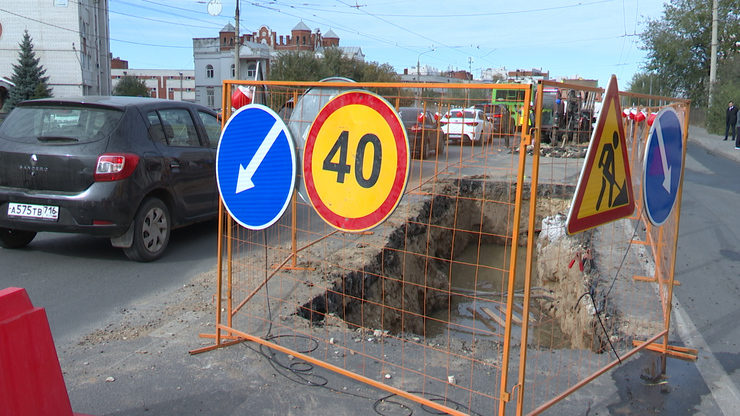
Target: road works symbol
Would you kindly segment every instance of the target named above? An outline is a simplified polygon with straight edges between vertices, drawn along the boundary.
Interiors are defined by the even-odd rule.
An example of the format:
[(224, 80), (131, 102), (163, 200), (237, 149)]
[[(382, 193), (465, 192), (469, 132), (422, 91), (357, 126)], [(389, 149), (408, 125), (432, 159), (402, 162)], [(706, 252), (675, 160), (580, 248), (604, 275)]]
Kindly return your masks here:
[(296, 170), (295, 148), (288, 128), (279, 116), (269, 108), (261, 105), (251, 104), (238, 109), (228, 121), (223, 130), (217, 151), (216, 172), (219, 192), (226, 208), (233, 218), (244, 227), (257, 230), (267, 228), (280, 218), (289, 204), (295, 186)]
[(379, 225), (393, 212), (404, 192), (409, 169), (409, 148), (405, 130), (399, 117), (392, 106), (380, 96), (364, 91), (350, 91), (336, 96), (323, 107), (312, 124), (307, 135), (303, 158), (303, 174), (308, 198), (318, 213), (327, 223), (343, 231), (363, 231)]
[(593, 137), (590, 143), (567, 220), (567, 233), (572, 234), (612, 221), (628, 216), (634, 211), (634, 201), (626, 141), (621, 115), (616, 76), (611, 77)]
[(651, 223), (657, 226), (662, 225), (671, 213), (676, 201), (682, 172), (683, 158), (683, 130), (678, 115), (673, 108), (668, 107), (661, 110), (656, 116), (648, 136), (643, 164), (643, 192), (646, 212)]

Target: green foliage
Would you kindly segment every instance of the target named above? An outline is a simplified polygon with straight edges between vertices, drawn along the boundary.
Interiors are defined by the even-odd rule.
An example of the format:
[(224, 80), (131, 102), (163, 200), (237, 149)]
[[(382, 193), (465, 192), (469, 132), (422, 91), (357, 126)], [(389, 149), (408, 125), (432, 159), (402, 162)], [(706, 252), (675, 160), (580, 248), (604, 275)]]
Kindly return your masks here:
[(283, 81), (316, 81), (330, 77), (345, 77), (358, 82), (388, 82), (397, 81), (398, 77), (390, 65), (356, 60), (345, 56), (338, 47), (325, 48), (322, 55), (318, 56), (309, 51), (290, 51), (281, 53), (271, 63), (269, 79)]
[(716, 134), (724, 134), (726, 110), (729, 101), (733, 101), (736, 106), (740, 105), (740, 53), (726, 59), (718, 68), (717, 83), (714, 91), (707, 115), (706, 124), (708, 131)]
[(18, 64), (12, 65), (13, 73), (11, 80), (15, 85), (10, 91), (8, 99), (6, 103), (8, 110), (14, 108), (16, 104), (24, 100), (38, 98), (51, 97), (51, 90), (48, 86), (48, 81), (49, 77), (45, 76), (46, 70), (39, 64), (40, 59), (36, 57), (33, 48), (32, 39), (26, 30), (22, 40), (19, 45), (20, 49), (19, 53)]
[[(662, 17), (654, 20), (648, 18), (646, 30), (640, 36), (648, 55), (647, 71), (656, 74), (666, 95), (689, 98), (696, 106), (706, 106), (708, 94), (711, 54), (712, 0), (672, 0), (665, 4)], [(737, 0), (719, 0), (718, 51), (718, 66), (722, 65), (725, 61), (738, 52), (735, 44), (740, 38), (740, 11)]]
[(134, 76), (128, 75), (124, 75), (119, 81), (113, 90), (111, 95), (122, 96), (150, 97), (149, 89), (143, 80), (141, 80)]

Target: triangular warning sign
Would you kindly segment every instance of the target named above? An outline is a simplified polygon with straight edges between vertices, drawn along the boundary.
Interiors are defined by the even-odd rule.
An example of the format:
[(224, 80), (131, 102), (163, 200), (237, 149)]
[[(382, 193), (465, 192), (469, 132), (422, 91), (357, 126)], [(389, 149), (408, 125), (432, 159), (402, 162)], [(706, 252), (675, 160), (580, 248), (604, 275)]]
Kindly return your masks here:
[(586, 154), (586, 158), (569, 212), (566, 227), (568, 234), (573, 234), (631, 215), (635, 207), (625, 134), (621, 114), (616, 76), (612, 75), (608, 85), (600, 114)]

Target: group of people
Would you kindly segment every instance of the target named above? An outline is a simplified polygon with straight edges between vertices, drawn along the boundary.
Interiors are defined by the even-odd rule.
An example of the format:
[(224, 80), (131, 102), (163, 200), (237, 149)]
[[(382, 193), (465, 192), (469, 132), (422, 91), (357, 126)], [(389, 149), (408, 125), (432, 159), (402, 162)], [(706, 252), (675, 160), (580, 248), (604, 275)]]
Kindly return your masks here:
[(740, 149), (740, 119), (738, 116), (738, 108), (734, 106), (734, 102), (730, 101), (728, 108), (726, 111), (726, 127), (724, 141), (728, 140), (728, 135), (731, 133), (732, 138), (735, 143), (735, 149)]

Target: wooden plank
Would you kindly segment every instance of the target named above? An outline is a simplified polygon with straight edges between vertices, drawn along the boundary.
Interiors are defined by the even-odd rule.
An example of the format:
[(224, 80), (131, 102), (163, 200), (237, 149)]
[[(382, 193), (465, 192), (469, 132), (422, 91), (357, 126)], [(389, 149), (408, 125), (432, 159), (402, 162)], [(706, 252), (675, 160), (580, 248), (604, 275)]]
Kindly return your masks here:
[[(522, 322), (520, 318), (516, 315), (513, 312), (512, 315), (512, 322), (516, 325), (517, 325), (521, 326)], [(505, 309), (501, 306), (500, 305), (496, 305), (496, 309), (500, 311), (502, 314), (506, 315), (507, 313)]]
[(481, 314), (475, 309), (469, 306), (468, 305), (467, 310), (472, 314), (473, 314), (475, 318), (481, 322), (488, 328), (493, 332), (497, 332), (497, 327), (493, 325), (490, 323), (490, 319), (487, 318)]
[(481, 311), (484, 313), (499, 324), (502, 328), (505, 328), (505, 321), (500, 317), (488, 308), (486, 307), (481, 307)]

